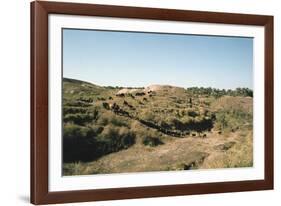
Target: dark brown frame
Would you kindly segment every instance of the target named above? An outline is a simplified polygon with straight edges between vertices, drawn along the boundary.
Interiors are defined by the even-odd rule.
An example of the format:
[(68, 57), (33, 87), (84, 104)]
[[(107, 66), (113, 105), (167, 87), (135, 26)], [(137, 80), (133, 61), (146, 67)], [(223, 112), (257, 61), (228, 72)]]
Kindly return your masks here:
[[(208, 12), (164, 9), (98, 5), (70, 3), (48, 2), (35, 1), (31, 3), (31, 203), (36, 204), (61, 203), (86, 201), (109, 200), (135, 198), (156, 197), (197, 194), (230, 192), (273, 189), (274, 180), (273, 179), (273, 16)], [(48, 14), (62, 14), (113, 17), (143, 19), (147, 19), (179, 21), (232, 24), (264, 26), (265, 30), (265, 79), (264, 83), (265, 91), (265, 148), (265, 180), (259, 180), (209, 183), (155, 186), (126, 188), (104, 189), (51, 192), (48, 191)]]

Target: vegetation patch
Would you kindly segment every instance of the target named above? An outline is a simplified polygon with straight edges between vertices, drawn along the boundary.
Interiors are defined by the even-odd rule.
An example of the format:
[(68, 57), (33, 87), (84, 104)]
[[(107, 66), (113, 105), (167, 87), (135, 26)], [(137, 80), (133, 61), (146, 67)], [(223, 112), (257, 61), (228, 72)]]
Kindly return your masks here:
[(143, 144), (147, 146), (156, 147), (154, 146), (162, 145), (163, 143), (159, 138), (153, 137), (145, 137), (143, 141)]

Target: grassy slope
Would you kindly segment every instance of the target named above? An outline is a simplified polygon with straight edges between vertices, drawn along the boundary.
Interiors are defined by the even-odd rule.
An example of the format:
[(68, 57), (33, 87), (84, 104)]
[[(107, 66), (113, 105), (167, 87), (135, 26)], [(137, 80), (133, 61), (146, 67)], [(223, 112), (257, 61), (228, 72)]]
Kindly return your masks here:
[[(146, 171), (175, 170), (202, 168), (214, 168), (252, 166), (252, 97), (235, 97), (225, 96), (218, 98), (206, 95), (193, 95), (183, 88), (169, 87), (164, 87), (143, 96), (129, 95), (117, 98), (116, 94), (121, 88), (103, 87), (75, 80), (64, 79), (64, 175)], [(118, 105), (118, 111), (105, 107), (114, 104)]]

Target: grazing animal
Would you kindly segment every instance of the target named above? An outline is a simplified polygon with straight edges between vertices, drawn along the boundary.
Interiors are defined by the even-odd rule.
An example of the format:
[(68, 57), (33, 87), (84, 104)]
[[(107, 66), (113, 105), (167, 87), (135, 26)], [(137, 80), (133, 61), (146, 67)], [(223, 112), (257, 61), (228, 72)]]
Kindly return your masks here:
[(134, 95), (139, 96), (144, 96), (146, 94), (143, 92), (138, 92)]
[(130, 115), (127, 111), (121, 110), (120, 109), (117, 113), (121, 114), (121, 115), (129, 117)]
[(132, 94), (128, 94), (129, 96), (130, 97), (134, 99), (135, 99), (134, 95)]
[(148, 101), (147, 98), (143, 98), (143, 101)]
[(110, 105), (106, 102), (103, 102), (102, 104), (105, 109), (109, 110), (110, 109)]
[(123, 104), (128, 106), (130, 104), (128, 102), (124, 100)]
[(134, 110), (135, 109), (132, 105), (128, 105), (129, 108)]
[(116, 94), (117, 97), (125, 97), (125, 94), (121, 93), (122, 94)]
[(124, 101), (123, 104), (133, 110), (135, 110), (135, 108), (126, 101)]
[(121, 110), (120, 109), (120, 107), (115, 103), (108, 105), (111, 107), (109, 108), (115, 111)]

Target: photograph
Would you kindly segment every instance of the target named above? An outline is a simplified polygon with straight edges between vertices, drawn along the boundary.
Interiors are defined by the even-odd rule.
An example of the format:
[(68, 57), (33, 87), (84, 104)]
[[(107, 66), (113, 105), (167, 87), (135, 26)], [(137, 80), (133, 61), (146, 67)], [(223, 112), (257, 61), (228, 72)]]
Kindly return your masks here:
[(80, 29), (62, 28), (62, 132), (63, 176), (140, 172), (172, 171), (253, 167), (253, 41), (253, 37), (222, 36), (140, 32)]
[(33, 1), (30, 5), (30, 90), (28, 94), (30, 109), (30, 127), (23, 127), (30, 129), (30, 165), (29, 171), (30, 183), (30, 202), (34, 204), (52, 204), (113, 200), (163, 197), (268, 190), (274, 190), (274, 18), (274, 12), (265, 14), (239, 10), (219, 10), (213, 11), (202, 7), (194, 10), (191, 6), (136, 5), (132, 6), (88, 3)]

